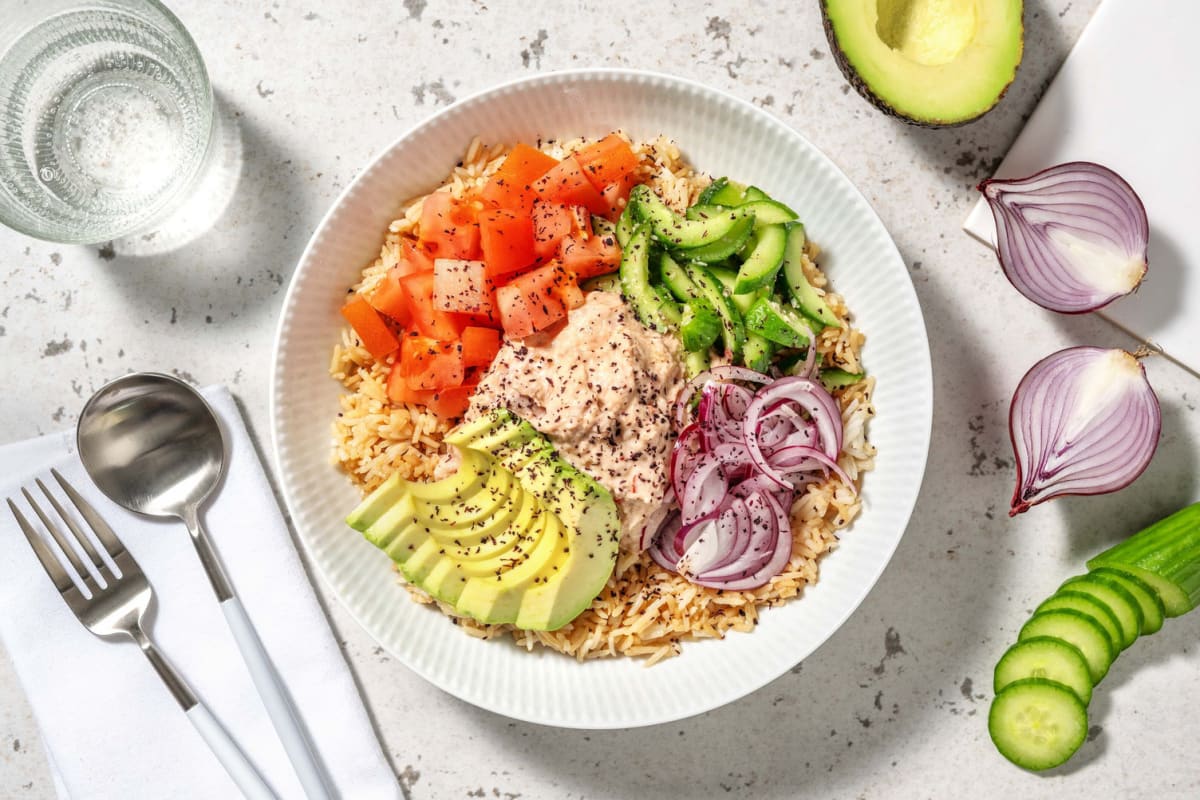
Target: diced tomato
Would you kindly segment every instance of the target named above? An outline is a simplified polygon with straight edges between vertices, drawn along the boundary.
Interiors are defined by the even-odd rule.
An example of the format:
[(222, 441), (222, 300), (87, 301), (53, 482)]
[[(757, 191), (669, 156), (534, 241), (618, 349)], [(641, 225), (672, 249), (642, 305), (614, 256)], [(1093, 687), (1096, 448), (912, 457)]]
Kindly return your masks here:
[(406, 328), (411, 322), (411, 314), (400, 284), (401, 271), (394, 268), (389, 270), (376, 286), (368, 300), (371, 306), (378, 312), (390, 318)]
[(488, 276), (498, 277), (516, 272), (532, 265), (536, 259), (533, 221), (527, 213), (499, 209), (482, 212), (479, 217), (481, 245)]
[(601, 191), (608, 185), (632, 173), (639, 166), (639, 160), (626, 141), (616, 134), (610, 134), (602, 139), (583, 148), (574, 154), (590, 181), (597, 190)]
[(419, 245), (417, 241), (405, 237), (401, 242), (403, 259), (411, 266), (410, 272), (429, 270), (433, 270), (433, 256), (423, 247)]
[(352, 327), (365, 347), (375, 359), (381, 359), (396, 350), (399, 345), (398, 339), (381, 316), (362, 295), (356, 294), (341, 309), (342, 314)]
[(573, 233), (574, 217), (570, 208), (564, 205), (548, 201), (538, 200), (533, 203), (532, 214), (534, 233), (534, 247), (538, 260), (543, 262), (551, 260), (558, 252), (561, 240)]
[(452, 341), (457, 339), (466, 323), (453, 314), (438, 310), (433, 304), (434, 274), (433, 270), (416, 272), (399, 279), (405, 302), (411, 311), (412, 324), (421, 335), (445, 341)]
[(557, 285), (557, 296), (561, 300), (568, 311), (576, 309), (582, 306), (585, 302), (585, 295), (578, 285), (577, 281), (572, 278), (564, 281)]
[(560, 259), (565, 269), (581, 280), (591, 277), (607, 274), (618, 270), (621, 258), (621, 249), (614, 236), (610, 234), (601, 236), (594, 235), (586, 239), (579, 237), (568, 237), (561, 242)]
[(603, 216), (615, 223), (621, 215), (627, 205), (629, 195), (632, 189), (638, 183), (637, 177), (634, 173), (630, 173), (622, 178), (604, 187), (602, 195), (608, 206), (608, 210)]
[(510, 337), (519, 339), (546, 328), (565, 317), (568, 312), (559, 296), (559, 284), (569, 278), (558, 263), (552, 263), (518, 276), (508, 284), (497, 289), (497, 300), (504, 329)]
[(434, 261), (433, 307), (440, 311), (455, 312), (479, 315), (485, 318), (495, 317), (494, 283), (487, 275), (484, 262), (448, 259), (438, 259)]
[(445, 420), (462, 417), (469, 406), (469, 401), (475, 390), (476, 385), (465, 385), (443, 389), (436, 392), (427, 402), (428, 408), (441, 418)]
[(403, 404), (426, 405), (431, 401), (435, 394), (435, 390), (418, 390), (411, 387), (407, 378), (403, 375), (399, 363), (392, 366), (387, 383), (388, 400), (394, 404)]
[(477, 211), (471, 202), (456, 200), (447, 191), (430, 193), (424, 200), (420, 224), (420, 245), (435, 258), (476, 259), (480, 256)]
[(463, 363), (465, 367), (485, 367), (489, 365), (498, 353), (500, 346), (500, 331), (491, 328), (472, 326), (468, 326), (463, 331), (461, 338), (462, 345)]
[(447, 342), (419, 335), (415, 332), (409, 332), (403, 338), (401, 345), (400, 367), (411, 388), (419, 390), (437, 390), (461, 385), (464, 378), (463, 349), (461, 342)]
[(600, 193), (592, 184), (577, 160), (573, 157), (568, 157), (552, 168), (534, 184), (534, 188), (540, 198), (559, 202), (570, 206), (581, 205), (592, 213), (603, 215), (608, 212), (608, 205)]
[(528, 210), (534, 198), (532, 184), (558, 163), (556, 159), (534, 148), (524, 144), (517, 144), (482, 190), (480, 196), (485, 203), (492, 206), (512, 210)]

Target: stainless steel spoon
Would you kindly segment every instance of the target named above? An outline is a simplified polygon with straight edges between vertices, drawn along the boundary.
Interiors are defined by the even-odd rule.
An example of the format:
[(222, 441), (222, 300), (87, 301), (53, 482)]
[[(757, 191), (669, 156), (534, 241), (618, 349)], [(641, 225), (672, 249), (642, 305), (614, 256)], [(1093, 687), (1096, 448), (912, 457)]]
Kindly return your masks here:
[(210, 406), (191, 385), (170, 376), (153, 373), (135, 373), (118, 379), (102, 387), (84, 406), (77, 428), (78, 453), (87, 472), (102, 492), (119, 505), (145, 516), (179, 518), (186, 526), (244, 660), (271, 719), (305, 791), (309, 798), (332, 798), (331, 782), (316, 758), (293, 705), (253, 626), (241, 605), (200, 520), (199, 509), (219, 485), (225, 471), (225, 444), (220, 425)]

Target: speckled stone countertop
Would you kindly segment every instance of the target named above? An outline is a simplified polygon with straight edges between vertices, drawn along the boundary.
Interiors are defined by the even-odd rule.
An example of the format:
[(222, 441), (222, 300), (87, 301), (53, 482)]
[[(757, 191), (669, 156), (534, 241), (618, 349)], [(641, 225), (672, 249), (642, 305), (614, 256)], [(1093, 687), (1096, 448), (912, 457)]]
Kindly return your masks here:
[[(1200, 773), (1186, 746), (1200, 738), (1200, 614), (1176, 620), (1120, 657), (1093, 699), (1091, 741), (1067, 767), (1040, 778), (1017, 770), (997, 755), (985, 733), (992, 667), (1028, 611), (1096, 550), (1199, 496), (1195, 443), (1200, 441), (1199, 382), (1161, 358), (1146, 365), (1164, 406), (1163, 438), (1155, 460), (1140, 481), (1116, 495), (1063, 500), (1011, 521), (1005, 513), (1014, 473), (1005, 420), (1011, 390), (1034, 360), (1070, 344), (1131, 345), (1125, 336), (1095, 317), (1055, 317), (1022, 300), (1005, 281), (992, 256), (958, 229), (976, 196), (973, 187), (998, 162), (1095, 7), (1098, 0), (1028, 0), (1026, 57), (1015, 84), (998, 109), (974, 125), (943, 131), (915, 129), (885, 118), (849, 90), (829, 55), (815, 2), (765, 0), (687, 4), (546, 3), (311, 0), (301, 3), (178, 0), (172, 4), (203, 50), (223, 107), (238, 125), (243, 161), (236, 195), (213, 229), (181, 251), (133, 256), (137, 242), (78, 248), (39, 242), (0, 228), (0, 365), (9, 385), (0, 396), (0, 442), (72, 426), (85, 397), (106, 380), (136, 368), (171, 371), (200, 383), (226, 382), (241, 399), (258, 439), (266, 441), (268, 380), (274, 325), (292, 269), (315, 223), (357, 170), (406, 128), (455, 100), (505, 80), (546, 70), (599, 65), (640, 67), (682, 74), (753, 101), (794, 126), (834, 159), (873, 203), (900, 247), (924, 310), (935, 364), (935, 422), (927, 476), (913, 518), (892, 563), (860, 609), (828, 643), (783, 677), (742, 701), (685, 722), (627, 732), (562, 731), (503, 719), (442, 694), (388, 658), (318, 583), (402, 785), (410, 798), (927, 797), (1200, 797)], [(0, 656), (0, 798), (50, 798), (54, 793), (35, 723), (5, 656)]]

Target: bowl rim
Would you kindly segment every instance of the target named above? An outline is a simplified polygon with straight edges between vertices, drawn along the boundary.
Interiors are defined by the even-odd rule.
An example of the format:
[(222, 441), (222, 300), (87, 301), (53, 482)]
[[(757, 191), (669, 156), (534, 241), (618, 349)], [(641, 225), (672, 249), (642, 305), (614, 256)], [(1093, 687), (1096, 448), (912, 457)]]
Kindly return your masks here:
[(702, 714), (729, 704), (760, 690), (821, 648), (862, 605), (888, 567), (909, 526), (924, 481), (931, 442), (933, 414), (933, 382), (931, 354), (923, 311), (910, 275), (901, 284), (911, 302), (923, 335), (912, 349), (910, 371), (921, 373), (920, 396), (927, 411), (915, 432), (919, 435), (919, 448), (914, 448), (916, 482), (897, 519), (903, 521), (899, 534), (893, 537), (872, 575), (864, 575), (856, 595), (843, 605), (842, 613), (810, 650), (782, 669), (762, 674), (762, 682), (723, 693), (714, 692), (708, 701), (675, 713), (585, 724), (550, 719), (509, 708), (501, 710), (478, 702), (456, 687), (449, 687), (377, 637), (358, 612), (345, 601), (294, 520), (292, 509), (298, 505), (283, 471), (279, 399), (282, 350), (279, 345), (286, 331), (301, 273), (321, 238), (327, 225), (353, 192), (404, 142), (422, 129), (493, 95), (527, 87), (559, 84), (573, 80), (610, 81), (616, 84), (651, 80), (705, 95), (714, 95), (761, 118), (763, 122), (800, 141), (828, 165), (885, 234), (887, 243), (902, 267), (905, 262), (890, 232), (869, 200), (837, 163), (803, 134), (772, 113), (726, 91), (686, 77), (662, 71), (617, 67), (581, 67), (543, 72), (489, 85), (424, 117), (401, 132), (367, 162), (335, 198), (314, 228), (293, 270), (274, 331), (269, 399), (269, 416), (271, 448), (288, 517), (307, 559), (345, 612), (374, 640), (411, 672), (455, 698), (492, 713), (529, 723), (581, 730), (613, 730), (670, 723)]

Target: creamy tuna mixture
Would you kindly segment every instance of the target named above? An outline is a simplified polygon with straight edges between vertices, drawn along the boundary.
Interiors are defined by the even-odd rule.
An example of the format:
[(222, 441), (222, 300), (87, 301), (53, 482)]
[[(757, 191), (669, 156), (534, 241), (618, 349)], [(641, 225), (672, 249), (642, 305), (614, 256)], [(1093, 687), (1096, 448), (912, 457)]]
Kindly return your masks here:
[(677, 355), (678, 341), (643, 327), (616, 293), (597, 291), (589, 293), (583, 306), (570, 312), (566, 325), (555, 332), (528, 337), (522, 342), (506, 341), (474, 394), (466, 419), (474, 419), (487, 410), (504, 406), (548, 436), (563, 458), (598, 481), (613, 493), (622, 519), (622, 550), (640, 551), (641, 532), (648, 523), (655, 524), (667, 510), (664, 498), (669, 484), (668, 461), (674, 437), (671, 427), (672, 404), (685, 382)]

